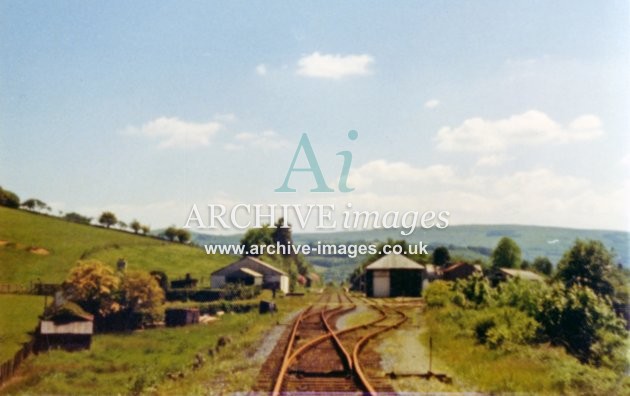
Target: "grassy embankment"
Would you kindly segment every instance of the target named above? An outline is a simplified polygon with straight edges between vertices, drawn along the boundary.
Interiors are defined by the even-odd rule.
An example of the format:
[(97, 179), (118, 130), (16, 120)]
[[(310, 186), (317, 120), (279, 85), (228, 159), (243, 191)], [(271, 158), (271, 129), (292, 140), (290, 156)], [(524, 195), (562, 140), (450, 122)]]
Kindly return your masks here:
[[(179, 328), (167, 328), (139, 331), (127, 334), (106, 334), (94, 336), (91, 350), (77, 352), (52, 351), (27, 360), (20, 369), (15, 381), (4, 389), (2, 393), (19, 394), (132, 394), (143, 392), (162, 394), (199, 394), (248, 391), (254, 383), (265, 357), (255, 355), (264, 340), (264, 335), (277, 323), (286, 320), (288, 314), (298, 310), (316, 296), (311, 294), (303, 297), (287, 297), (275, 299), (280, 311), (276, 314), (259, 315), (256, 311), (245, 314), (226, 314), (215, 322)], [(205, 361), (197, 368), (193, 368), (199, 355)], [(221, 336), (227, 345), (217, 349)], [(271, 298), (270, 293), (266, 290), (261, 298)]]
[[(28, 287), (31, 282), (60, 283), (79, 259), (98, 259), (113, 267), (119, 258), (126, 258), (129, 269), (156, 270), (164, 271), (171, 279), (181, 277), (188, 273), (201, 279), (203, 284), (208, 285), (210, 273), (232, 261), (233, 257), (216, 255), (210, 257), (201, 249), (118, 231), (67, 222), (56, 218), (0, 207), (0, 283)], [(20, 347), (19, 343), (28, 340), (26, 332), (34, 329), (37, 323), (37, 316), (43, 312), (43, 298), (0, 294), (0, 357), (3, 361), (12, 356)]]
[(582, 364), (574, 357), (566, 353), (562, 347), (553, 347), (547, 344), (537, 345), (516, 345), (508, 350), (492, 350), (476, 341), (472, 328), (464, 329), (458, 323), (466, 313), (462, 311), (454, 312), (458, 308), (429, 308), (418, 317), (419, 337), (423, 345), (428, 349), (429, 337), (433, 338), (435, 371), (445, 372), (454, 377), (454, 385), (461, 390), (494, 393), (579, 394), (617, 394), (630, 394), (630, 380), (626, 376), (615, 373), (611, 370)]
[[(210, 273), (232, 261), (234, 257), (218, 255), (208, 255), (201, 249), (137, 235), (131, 233), (72, 223), (56, 218), (0, 207), (0, 242), (0, 272), (0, 283), (6, 283), (26, 285), (39, 280), (45, 283), (58, 283), (64, 280), (72, 266), (80, 259), (98, 259), (114, 267), (119, 258), (125, 258), (130, 269), (153, 270), (162, 270), (172, 279), (182, 277), (187, 273), (200, 279), (204, 285), (208, 285)], [(35, 248), (45, 249), (36, 253), (32, 252)]]

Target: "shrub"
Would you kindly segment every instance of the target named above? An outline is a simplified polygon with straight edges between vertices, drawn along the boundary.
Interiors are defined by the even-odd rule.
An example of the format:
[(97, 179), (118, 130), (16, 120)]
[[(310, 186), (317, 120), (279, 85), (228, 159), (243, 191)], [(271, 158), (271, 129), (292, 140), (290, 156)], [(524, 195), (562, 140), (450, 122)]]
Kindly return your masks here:
[(535, 339), (538, 326), (536, 321), (519, 310), (512, 308), (493, 308), (485, 310), (475, 324), (474, 328), (476, 337), (479, 343), (484, 344), (493, 349), (509, 349), (512, 345), (529, 343)]
[(444, 281), (436, 281), (429, 284), (428, 286), (424, 291), (424, 296), (426, 304), (430, 307), (443, 307), (447, 305), (452, 299), (454, 295), (449, 284)]

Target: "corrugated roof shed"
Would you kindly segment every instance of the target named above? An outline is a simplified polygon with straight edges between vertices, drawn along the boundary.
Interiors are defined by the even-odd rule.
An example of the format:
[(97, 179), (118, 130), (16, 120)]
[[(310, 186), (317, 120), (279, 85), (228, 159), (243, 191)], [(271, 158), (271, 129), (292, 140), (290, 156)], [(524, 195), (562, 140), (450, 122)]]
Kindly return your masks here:
[(376, 270), (399, 269), (406, 269), (423, 270), (425, 267), (415, 262), (403, 255), (397, 254), (389, 254), (382, 257), (376, 261), (366, 267), (366, 270)]
[(543, 277), (537, 274), (530, 271), (514, 269), (504, 268), (500, 268), (500, 271), (504, 273), (510, 277), (518, 277), (525, 280), (540, 281), (544, 281)]
[(250, 269), (263, 275), (287, 275), (286, 273), (256, 258), (247, 256), (216, 271), (211, 274), (212, 275), (226, 276), (239, 269), (245, 267)]
[(258, 277), (262, 277), (262, 274), (259, 273), (248, 268), (243, 267), (243, 268), (240, 269), (240, 271), (251, 276)]

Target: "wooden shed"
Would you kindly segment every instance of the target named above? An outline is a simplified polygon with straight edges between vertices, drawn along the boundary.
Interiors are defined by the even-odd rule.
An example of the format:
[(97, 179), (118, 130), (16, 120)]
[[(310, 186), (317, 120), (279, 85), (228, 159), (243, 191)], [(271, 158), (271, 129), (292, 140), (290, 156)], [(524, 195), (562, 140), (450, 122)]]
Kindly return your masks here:
[(182, 326), (199, 323), (200, 315), (199, 309), (193, 308), (171, 308), (165, 310), (165, 322), (166, 326), (171, 327), (178, 326)]
[(70, 351), (85, 349), (90, 349), (92, 337), (94, 330), (94, 317), (86, 312), (76, 304), (71, 302), (65, 302), (62, 304), (48, 309), (46, 313), (42, 316), (35, 338), (35, 346), (34, 348), (36, 352), (54, 349), (62, 349)]
[(475, 274), (481, 275), (483, 272), (481, 267), (477, 265), (470, 264), (465, 262), (460, 262), (452, 265), (442, 270), (442, 278), (445, 280), (451, 280), (464, 279), (469, 277)]
[(389, 254), (379, 259), (366, 267), (366, 293), (368, 297), (392, 297), (405, 296), (420, 297), (422, 290), (422, 274), (425, 268), (421, 265), (415, 262), (403, 255)]
[(228, 281), (228, 278), (233, 276), (243, 268), (245, 268), (262, 275), (262, 285), (263, 289), (281, 290), (285, 293), (289, 293), (289, 278), (286, 273), (259, 259), (247, 256), (216, 271), (211, 274), (211, 288), (223, 288)]
[(255, 271), (245, 267), (244, 267), (225, 276), (226, 283), (239, 283), (245, 285), (257, 285), (262, 286), (263, 282), (263, 275)]

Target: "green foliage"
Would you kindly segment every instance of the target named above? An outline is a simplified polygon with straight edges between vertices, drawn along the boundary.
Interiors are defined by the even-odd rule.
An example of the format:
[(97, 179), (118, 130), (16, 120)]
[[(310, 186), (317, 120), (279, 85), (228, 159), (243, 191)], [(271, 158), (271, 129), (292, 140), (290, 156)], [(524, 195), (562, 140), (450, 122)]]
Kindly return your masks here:
[(565, 346), (568, 352), (572, 354), (582, 361), (598, 366), (603, 365), (620, 370), (626, 368), (627, 362), (622, 353), (627, 335), (623, 321), (615, 314), (607, 300), (599, 296), (592, 290), (586, 286), (576, 285), (567, 288), (560, 284), (556, 284), (545, 294), (536, 318), (541, 325), (545, 335), (553, 344)]
[(522, 260), (521, 251), (520, 247), (516, 243), (515, 241), (508, 237), (503, 237), (498, 243), (492, 254), (492, 263), (494, 268), (519, 268)]
[(188, 230), (182, 229), (177, 229), (176, 234), (176, 236), (179, 242), (182, 243), (188, 243), (191, 239), (191, 234)]
[(230, 301), (231, 300), (245, 300), (254, 298), (258, 296), (261, 291), (261, 287), (256, 285), (249, 286), (235, 283), (228, 283), (222, 290), (222, 295), (223, 299)]
[(552, 274), (553, 270), (553, 265), (550, 260), (546, 257), (536, 257), (532, 265), (533, 269), (538, 272), (545, 275), (549, 276)]
[(116, 224), (118, 220), (114, 213), (108, 211), (104, 211), (100, 216), (98, 222), (108, 228), (112, 227), (111, 226)]
[(42, 211), (47, 209), (49, 210), (50, 208), (46, 203), (38, 199), (34, 198), (30, 198), (23, 202), (20, 206), (21, 206), (29, 210), (35, 210)]
[(536, 336), (538, 324), (535, 320), (519, 310), (510, 307), (504, 308), (493, 308), (482, 311), (474, 325), (475, 334), (479, 343), (484, 344), (493, 349), (510, 349), (513, 345), (520, 344), (526, 344), (532, 342)]
[(450, 303), (453, 296), (453, 291), (452, 293), (451, 287), (448, 282), (439, 280), (431, 283), (425, 288), (423, 292), (425, 301), (428, 307), (443, 307)]
[(1, 186), (0, 189), (0, 206), (5, 206), (11, 208), (19, 208), (20, 204), (20, 200), (18, 196), (14, 193), (12, 191), (6, 190), (4, 190)]
[(131, 223), (130, 226), (130, 228), (135, 232), (133, 233), (138, 234), (142, 226), (139, 221), (134, 219)]
[(176, 227), (172, 226), (169, 226), (163, 233), (163, 235), (170, 241), (174, 241), (177, 237), (178, 233), (178, 229)]
[(476, 274), (466, 279), (460, 279), (455, 282), (453, 290), (455, 291), (454, 302), (463, 307), (473, 307), (477, 308), (491, 305), (495, 297), (496, 291), (491, 286), (488, 280), (480, 275)]
[(613, 260), (611, 254), (600, 241), (588, 240), (589, 241), (577, 240), (571, 249), (565, 253), (558, 266), (557, 278), (563, 282), (565, 286), (570, 287), (574, 285), (583, 285), (589, 287), (599, 295), (612, 297), (615, 292), (610, 279), (613, 265)]
[(120, 279), (111, 268), (96, 260), (77, 261), (77, 265), (72, 269), (63, 285), (64, 294), (66, 298), (77, 303), (88, 312), (94, 315), (103, 317), (116, 312), (120, 310), (117, 293), (120, 285)]
[(84, 216), (74, 212), (69, 212), (71, 213), (66, 213), (63, 218), (65, 220), (76, 223), (81, 224), (89, 225), (91, 223), (92, 219), (92, 218)]
[(244, 252), (244, 256), (253, 256), (257, 257), (261, 254), (255, 254), (251, 252), (253, 246), (271, 245), (275, 242), (273, 236), (274, 232), (267, 223), (260, 228), (249, 228), (243, 237), (240, 242), (245, 247)]
[(433, 264), (440, 266), (444, 266), (448, 264), (451, 260), (449, 250), (444, 246), (439, 246), (433, 251), (432, 256), (432, 260)]

